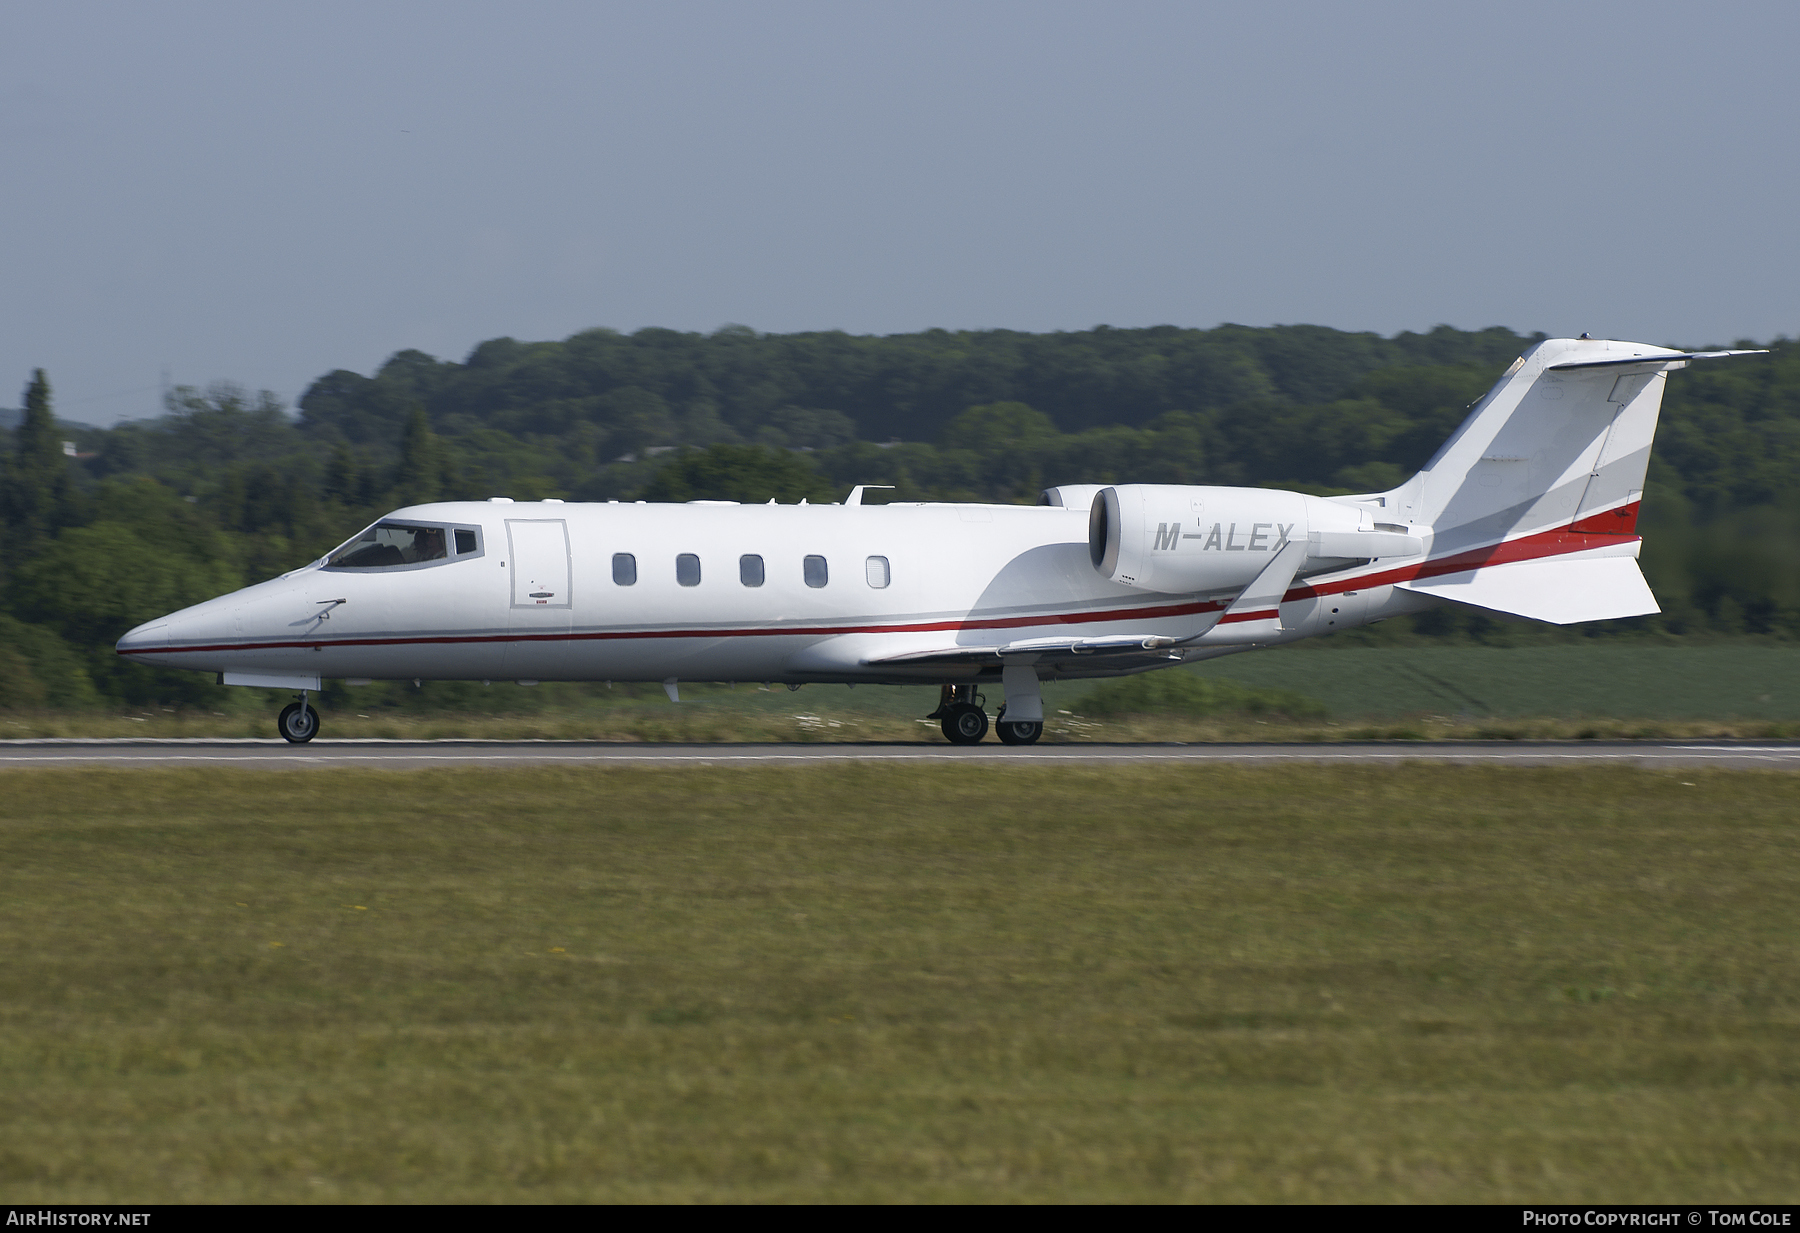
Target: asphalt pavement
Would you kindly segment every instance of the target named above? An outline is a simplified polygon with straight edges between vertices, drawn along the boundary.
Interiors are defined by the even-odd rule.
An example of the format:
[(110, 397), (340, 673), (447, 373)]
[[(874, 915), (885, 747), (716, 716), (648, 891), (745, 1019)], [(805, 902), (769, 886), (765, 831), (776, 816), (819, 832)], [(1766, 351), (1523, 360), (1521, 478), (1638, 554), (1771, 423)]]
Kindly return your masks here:
[(666, 745), (569, 741), (526, 741), (322, 739), (293, 746), (277, 739), (193, 740), (64, 738), (0, 741), (0, 768), (106, 765), (134, 767), (225, 766), (253, 769), (305, 769), (355, 767), (406, 769), (459, 766), (580, 765), (788, 765), (863, 762), (968, 763), (985, 765), (1116, 764), (1156, 762), (1257, 764), (1279, 762), (1386, 764), (1409, 762), (1530, 766), (1609, 763), (1667, 767), (1714, 767), (1800, 770), (1800, 742), (1603, 742), (1599, 741), (1395, 742), (1324, 744), (1051, 744), (1012, 748), (989, 741), (977, 746), (842, 743)]

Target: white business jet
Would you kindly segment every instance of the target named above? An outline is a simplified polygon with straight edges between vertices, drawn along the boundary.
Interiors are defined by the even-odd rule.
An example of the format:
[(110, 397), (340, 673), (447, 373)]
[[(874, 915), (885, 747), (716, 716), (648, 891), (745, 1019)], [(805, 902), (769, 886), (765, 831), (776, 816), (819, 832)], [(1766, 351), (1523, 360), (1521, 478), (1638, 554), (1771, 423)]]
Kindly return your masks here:
[(1586, 338), (1545, 340), (1517, 359), (1421, 472), (1389, 492), (1324, 498), (1267, 489), (1163, 485), (1067, 485), (1046, 490), (1037, 506), (937, 503), (862, 504), (859, 486), (842, 505), (691, 503), (444, 502), (400, 508), (309, 566), (133, 628), (116, 645), (131, 660), (216, 673), (223, 684), (298, 691), (277, 722), (287, 741), (307, 742), (320, 728), (307, 696), (326, 678), (661, 682), (673, 702), (681, 681), (940, 684), (942, 733), (955, 744), (980, 742), (990, 726), (980, 690), (998, 683), (1005, 691), (996, 726), (1002, 742), (1029, 745), (1043, 732), (1042, 681), (1131, 674), (1363, 625), (1448, 601), (1559, 624), (1628, 617), (1659, 611), (1637, 565), (1636, 520), (1666, 374), (1695, 361), (1752, 352), (1692, 352)]

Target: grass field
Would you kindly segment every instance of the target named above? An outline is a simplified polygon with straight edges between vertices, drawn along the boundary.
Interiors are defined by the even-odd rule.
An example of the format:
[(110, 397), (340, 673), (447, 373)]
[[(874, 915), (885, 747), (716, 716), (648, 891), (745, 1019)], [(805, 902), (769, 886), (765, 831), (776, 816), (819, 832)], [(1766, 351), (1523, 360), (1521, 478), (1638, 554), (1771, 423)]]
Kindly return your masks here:
[(1043, 1200), (1794, 1201), (1800, 1182), (1800, 779), (1775, 773), (1417, 767), (1377, 770), (1311, 767), (661, 769), (307, 773), (13, 771), (0, 802), (0, 1197), (9, 1203), (366, 1200)]
[(1438, 715), (1473, 721), (1523, 717), (1606, 718), (1663, 721), (1703, 720), (1800, 721), (1800, 647), (1750, 642), (1673, 646), (1596, 642), (1589, 644), (1494, 648), (1475, 646), (1404, 646), (1337, 650), (1305, 646), (1231, 656), (1201, 665), (1196, 671), (1261, 687), (1293, 690), (1318, 698), (1338, 720)]

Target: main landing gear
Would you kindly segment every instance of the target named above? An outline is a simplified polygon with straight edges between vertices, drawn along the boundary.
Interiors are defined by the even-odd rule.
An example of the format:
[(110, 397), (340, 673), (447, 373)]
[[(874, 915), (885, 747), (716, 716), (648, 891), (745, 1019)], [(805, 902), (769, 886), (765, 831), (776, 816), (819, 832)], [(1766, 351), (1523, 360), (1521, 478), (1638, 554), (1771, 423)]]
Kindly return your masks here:
[(318, 713), (308, 705), (307, 694), (303, 689), (297, 702), (291, 703), (280, 712), (277, 723), (279, 734), (290, 743), (301, 744), (310, 741), (319, 731)]
[(1040, 721), (1009, 721), (1005, 719), (1006, 709), (1004, 705), (996, 718), (995, 725), (997, 734), (1002, 743), (1009, 745), (1027, 745), (1035, 743), (1042, 734), (1044, 724)]
[(938, 719), (945, 738), (953, 744), (970, 745), (980, 742), (988, 731), (988, 719), (973, 685), (943, 685), (941, 691), (939, 708), (926, 717)]
[[(943, 734), (952, 744), (971, 745), (979, 743), (987, 734), (989, 722), (974, 685), (944, 685), (942, 689), (939, 709), (926, 718), (939, 718)], [(1027, 745), (1036, 742), (1042, 734), (1042, 721), (1010, 721), (1005, 718), (1007, 708), (1003, 705), (993, 725), (1002, 743), (1009, 745)]]

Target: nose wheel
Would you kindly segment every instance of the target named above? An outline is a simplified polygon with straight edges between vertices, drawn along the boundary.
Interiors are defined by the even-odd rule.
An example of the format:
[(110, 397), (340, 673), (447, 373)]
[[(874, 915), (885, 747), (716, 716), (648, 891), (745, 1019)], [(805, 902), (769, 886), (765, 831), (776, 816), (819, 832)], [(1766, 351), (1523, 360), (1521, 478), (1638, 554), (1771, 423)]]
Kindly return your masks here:
[(319, 731), (318, 713), (308, 705), (306, 695), (302, 693), (298, 701), (290, 704), (280, 712), (277, 723), (279, 733), (288, 742), (298, 744), (309, 742)]

